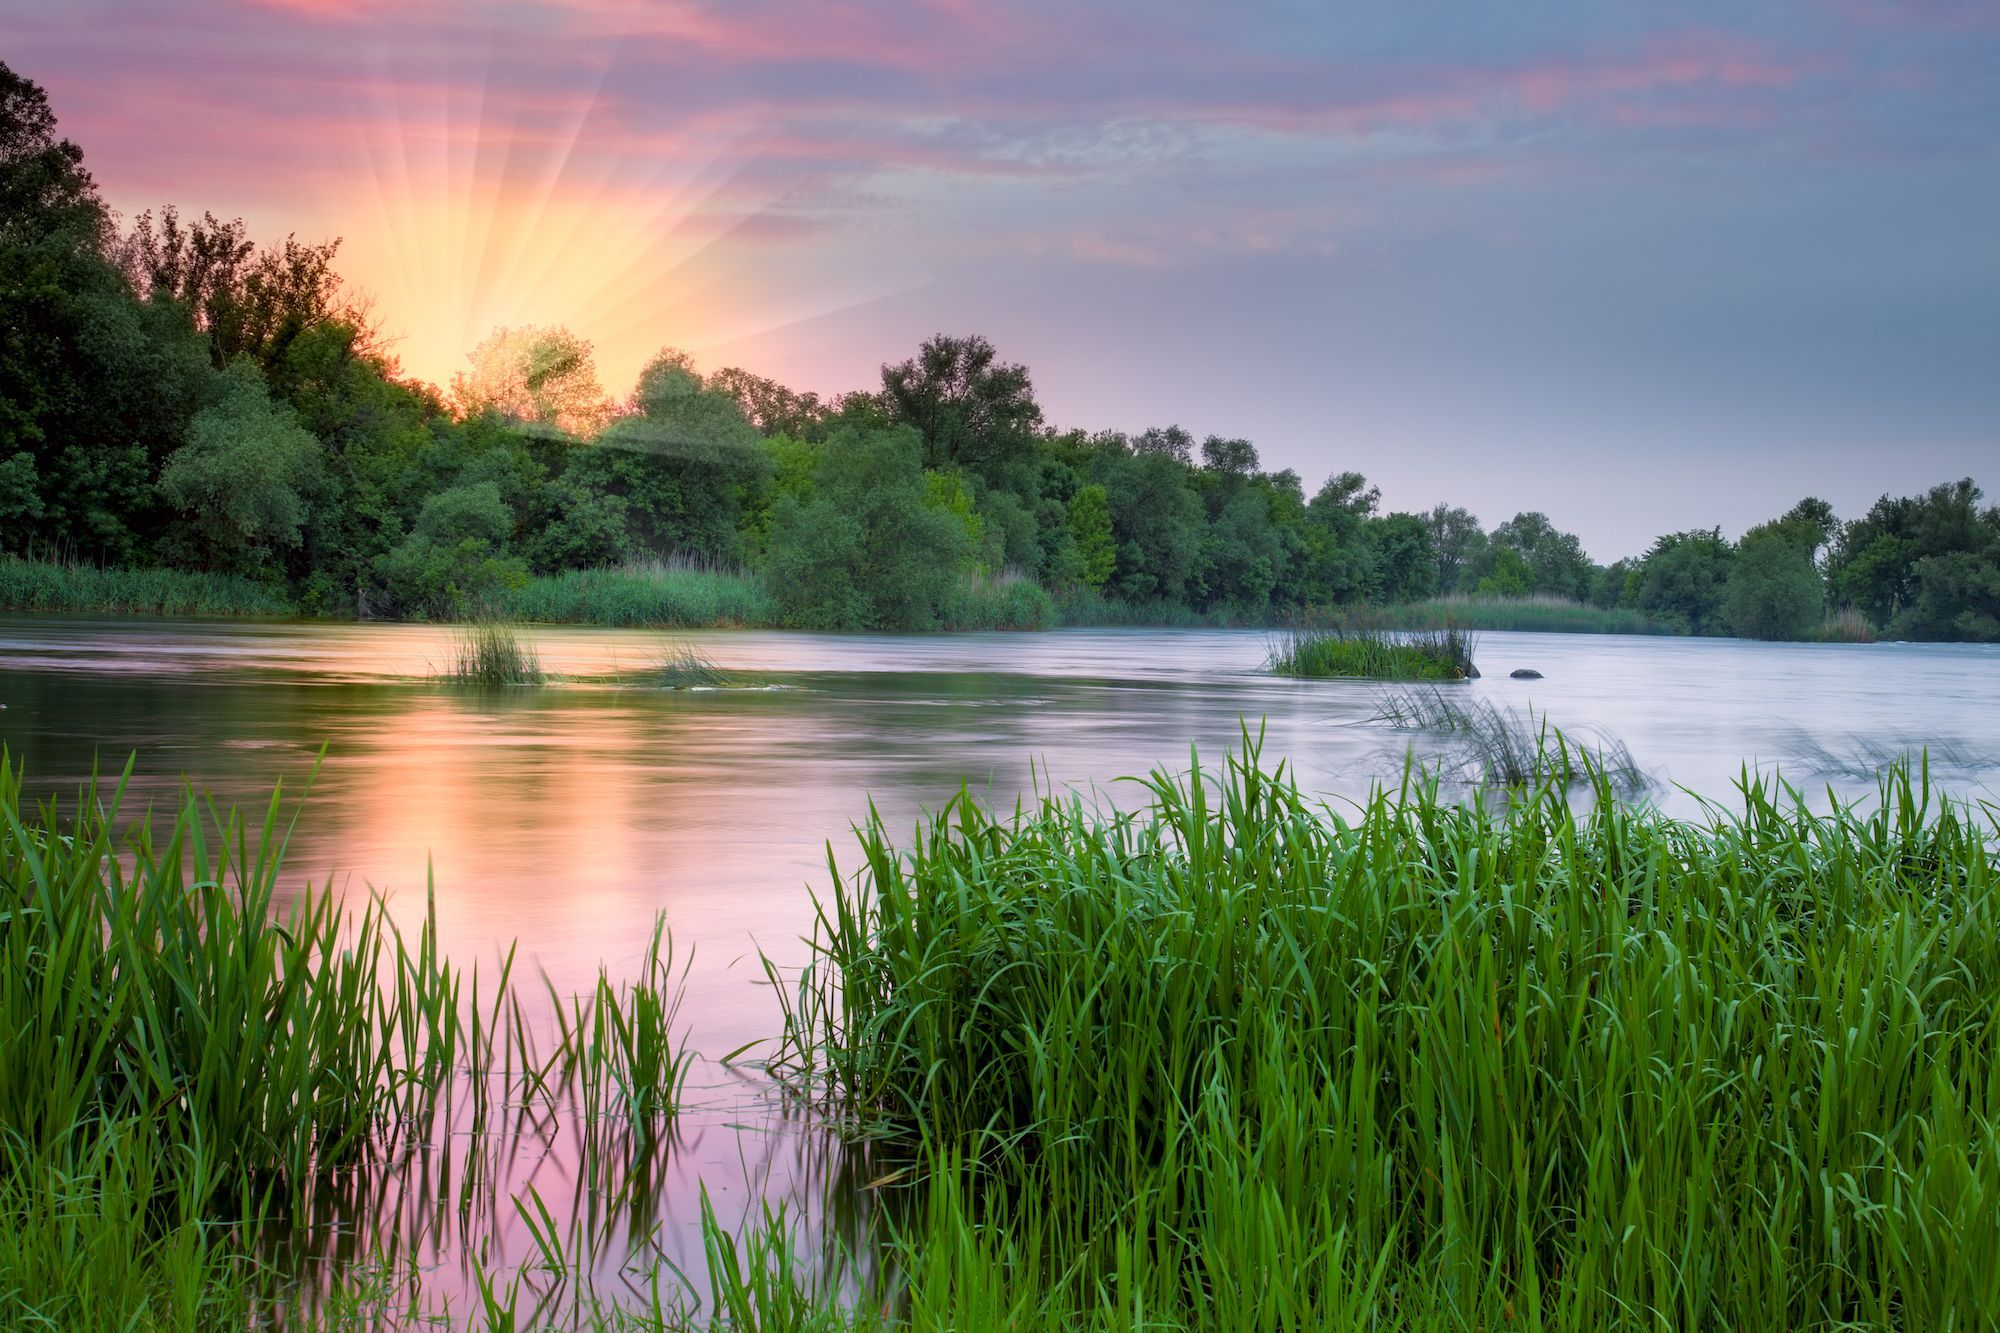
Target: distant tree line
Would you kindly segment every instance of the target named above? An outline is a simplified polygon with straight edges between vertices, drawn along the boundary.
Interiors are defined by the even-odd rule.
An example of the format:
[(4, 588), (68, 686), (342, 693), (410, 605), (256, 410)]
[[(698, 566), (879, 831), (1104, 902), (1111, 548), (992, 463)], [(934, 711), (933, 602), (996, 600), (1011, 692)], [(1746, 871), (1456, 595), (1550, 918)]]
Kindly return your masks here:
[(1453, 595), (1554, 598), (1639, 612), (1663, 629), (1784, 639), (1862, 631), (1925, 639), (2000, 640), (2000, 514), (1969, 479), (1878, 504), (1846, 523), (1811, 497), (1731, 543), (1717, 529), (1664, 535), (1642, 556), (1601, 567), (1542, 513), (1521, 513), (1488, 531), (1464, 508), (1388, 513), (1360, 471), (1338, 471), (1313, 489), (1293, 470), (1264, 471), (1252, 442), (1160, 426), (1135, 433), (1056, 430), (1045, 421), (1028, 372), (978, 337), (932, 337), (909, 360), (883, 366), (879, 387), (827, 401), (733, 367), (703, 376), (684, 353), (662, 351), (623, 403), (603, 392), (588, 343), (561, 329), (502, 329), (473, 352), (469, 369), (443, 391), (403, 377), (334, 269), (338, 243), (256, 245), (241, 223), (160, 210), (119, 229), (39, 88), (0, 64), (0, 550), (61, 560), (215, 571), (279, 585), (308, 613), (443, 617), (541, 574), (662, 559), (758, 571), (790, 625), (836, 628), (921, 628), (939, 624), (967, 580), (1028, 582), (1062, 605), (1257, 619)]

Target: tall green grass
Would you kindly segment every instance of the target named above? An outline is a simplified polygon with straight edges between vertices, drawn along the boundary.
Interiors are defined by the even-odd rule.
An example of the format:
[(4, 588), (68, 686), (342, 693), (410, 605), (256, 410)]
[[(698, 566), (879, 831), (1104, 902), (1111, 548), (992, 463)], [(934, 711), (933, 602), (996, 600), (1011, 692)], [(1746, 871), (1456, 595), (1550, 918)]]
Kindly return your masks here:
[(524, 587), (497, 593), (493, 611), (507, 619), (547, 623), (573, 623), (623, 627), (693, 628), (731, 626), (760, 627), (780, 623), (776, 607), (758, 579), (749, 573), (684, 564), (660, 562), (614, 568), (575, 570), (534, 578)]
[(1455, 626), (1475, 630), (1568, 633), (1650, 634), (1671, 632), (1651, 623), (1641, 612), (1627, 608), (1604, 608), (1545, 594), (1517, 597), (1457, 595), (1376, 609), (1371, 616), (1383, 626), (1411, 630), (1434, 630)]
[(1316, 806), (1252, 751), (1213, 769), (1151, 776), (1140, 808), (1120, 815), (1060, 797), (997, 818), (963, 795), (898, 847), (878, 818), (862, 829), (862, 865), (824, 900), (815, 962), (796, 987), (784, 1054), (793, 1078), (878, 1140), (904, 1142), (920, 1198), (897, 1240), (895, 1311), (914, 1327), (1312, 1329), (1992, 1328), (2000, 1316), (2000, 931), (1994, 814), (1943, 801), (1919, 768), (1892, 771), (1872, 805), (1813, 814), (1795, 792), (1747, 775), (1734, 805), (1685, 822), (1598, 793), (1584, 810), (1556, 783), (1501, 806), (1451, 804), (1414, 776), (1345, 815)]
[(444, 678), (460, 685), (489, 687), (542, 684), (546, 678), (537, 650), (512, 626), (484, 620), (454, 630), (448, 645), (446, 662), (441, 672)]
[[(647, 1142), (674, 1111), (690, 1058), (675, 1025), (680, 984), (661, 925), (638, 979), (568, 1005), (547, 1050), (511, 990), (512, 952), (487, 985), (440, 957), (432, 916), (407, 940), (378, 901), (349, 914), (329, 892), (306, 891), (285, 904), (276, 891), (288, 833), (278, 791), (255, 823), (188, 793), (162, 817), (127, 808), (127, 781), (86, 784), (68, 808), (26, 798), (23, 773), (0, 749), (0, 1326), (53, 1328), (244, 1327), (254, 1298), (278, 1302), (299, 1276), (262, 1263), (274, 1237), (307, 1237), (327, 1193), (386, 1169), (432, 1173), (412, 1183), (464, 1218), (478, 1191), (493, 1186), (507, 1116), (543, 1124), (560, 1107), (587, 1106), (590, 1125), (612, 1121)], [(623, 1186), (603, 1178), (631, 1155), (593, 1149), (585, 1158), (607, 1196)]]
[(961, 579), (940, 610), (941, 629), (954, 630), (1037, 630), (1047, 628), (1057, 620), (1056, 602), (1040, 584), (1026, 575), (1011, 572), (995, 577), (969, 575)]
[(0, 610), (84, 614), (142, 614), (172, 616), (224, 616), (279, 617), (297, 614), (297, 608), (282, 588), (261, 584), (237, 576), (162, 569), (109, 568), (26, 559), (16, 555), (0, 555)]
[(1266, 669), (1275, 674), (1304, 678), (1355, 678), (1400, 681), (1454, 681), (1478, 676), (1473, 657), (1474, 637), (1455, 626), (1431, 631), (1394, 632), (1374, 628), (1307, 625), (1282, 631), (1272, 643)]

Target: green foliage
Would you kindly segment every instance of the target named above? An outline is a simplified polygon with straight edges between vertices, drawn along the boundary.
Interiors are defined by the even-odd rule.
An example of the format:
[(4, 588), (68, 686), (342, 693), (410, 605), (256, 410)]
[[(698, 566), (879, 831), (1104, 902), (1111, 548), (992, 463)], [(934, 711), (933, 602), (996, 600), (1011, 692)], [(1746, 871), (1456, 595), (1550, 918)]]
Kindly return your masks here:
[(999, 479), (1028, 456), (1041, 415), (1026, 367), (1000, 362), (992, 345), (983, 337), (956, 338), (940, 334), (926, 341), (914, 359), (882, 367), (883, 403), (889, 423), (912, 427), (920, 436), (923, 464), (931, 469), (957, 465), (993, 481)]
[(1773, 640), (1799, 640), (1815, 637), (1823, 616), (1823, 589), (1821, 577), (1811, 562), (1811, 547), (1803, 544), (1799, 533), (1779, 524), (1750, 530), (1740, 542), (1723, 591), (1722, 621), (1739, 637)]
[(1718, 530), (1695, 530), (1659, 537), (1641, 563), (1635, 600), (1637, 608), (1650, 619), (1684, 633), (1709, 634), (1723, 631), (1722, 600), (1735, 552)]
[[(1479, 591), (1507, 595), (1539, 594), (1582, 600), (1589, 595), (1593, 570), (1575, 535), (1557, 530), (1544, 513), (1529, 512), (1518, 514), (1496, 527), (1489, 537), (1487, 558), (1496, 562), (1495, 572), (1483, 575)], [(1519, 559), (1504, 561), (1505, 574), (1499, 573), (1501, 560), (1510, 555)], [(1495, 580), (1491, 587), (1484, 584), (1488, 578)]]
[(1830, 562), (1830, 580), (1840, 602), (1860, 610), (1870, 623), (1897, 637), (1923, 639), (1962, 638), (2000, 641), (2000, 507), (1979, 508), (1982, 491), (1969, 479), (1935, 487), (1921, 497), (1882, 497), (1865, 516), (1847, 525), (1838, 537)]
[(481, 481), (441, 491), (425, 501), (410, 536), (377, 561), (377, 571), (389, 596), (407, 612), (443, 618), (453, 614), (460, 606), (481, 606), (503, 591), (527, 584), (526, 566), (508, 551), (514, 520), (494, 481)]
[(774, 511), (766, 568), (767, 583), (787, 625), (850, 630), (915, 630), (935, 627), (973, 551), (965, 524), (950, 512), (928, 504), (921, 440), (912, 430), (864, 431), (843, 427), (830, 438), (808, 503), (785, 497)]
[(287, 407), (271, 402), (262, 375), (249, 362), (237, 362), (221, 375), (216, 401), (196, 415), (188, 427), (187, 442), (167, 458), (159, 479), (162, 496), (187, 516), (194, 540), (208, 568), (247, 571), (270, 566), (280, 551), (299, 546), (311, 498), (320, 486), (320, 445)]
[(1077, 577), (1084, 586), (1094, 590), (1104, 588), (1116, 568), (1118, 555), (1107, 492), (1102, 485), (1093, 484), (1079, 487), (1069, 501), (1065, 518), (1081, 563)]

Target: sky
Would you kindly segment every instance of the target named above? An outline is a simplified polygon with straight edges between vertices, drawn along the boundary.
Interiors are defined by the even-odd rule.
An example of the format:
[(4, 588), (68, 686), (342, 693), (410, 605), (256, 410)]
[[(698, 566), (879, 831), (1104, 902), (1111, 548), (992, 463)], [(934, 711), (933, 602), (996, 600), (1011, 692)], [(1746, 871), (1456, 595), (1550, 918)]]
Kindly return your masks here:
[(563, 324), (593, 342), (604, 384), (619, 395), (663, 345), (828, 394), (868, 386), (933, 332), (980, 333), (1027, 367), (1053, 425), (1131, 431), (1168, 424), (1253, 440), (1266, 468), (1296, 468), (1311, 492), (1330, 472), (1364, 471), (1394, 510), (1463, 503), (1490, 526), (1521, 510), (1543, 510), (1602, 561), (1641, 552), (1659, 532), (1720, 525), (1731, 537), (1814, 493), (1852, 517), (1878, 497), (1969, 475), (2000, 487), (2000, 0), (1354, 2), (675, 0), (0, 0), (0, 59), (44, 85), (110, 203), (128, 218), (164, 204), (245, 219), (260, 239), (341, 237), (340, 266), (410, 374), (444, 385), (496, 326)]

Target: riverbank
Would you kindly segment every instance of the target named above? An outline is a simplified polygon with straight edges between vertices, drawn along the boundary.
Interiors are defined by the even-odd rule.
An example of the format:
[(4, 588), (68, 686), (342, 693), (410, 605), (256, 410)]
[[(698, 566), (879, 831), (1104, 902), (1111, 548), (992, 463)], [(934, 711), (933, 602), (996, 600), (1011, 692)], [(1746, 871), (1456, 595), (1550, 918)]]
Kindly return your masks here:
[[(464, 607), (464, 618), (495, 617), (519, 622), (621, 628), (813, 628), (788, 625), (762, 580), (746, 571), (695, 568), (659, 563), (565, 571), (495, 591)], [(221, 617), (352, 619), (352, 605), (305, 605), (280, 586), (228, 575), (160, 569), (120, 569), (32, 560), (0, 555), (0, 612)], [(939, 630), (1035, 630), (1057, 628), (1266, 628), (1282, 623), (1274, 618), (1237, 616), (1174, 604), (1122, 602), (1084, 588), (1059, 598), (1029, 579), (967, 577), (944, 605)], [(1341, 617), (1354, 623), (1399, 630), (1461, 629), (1624, 634), (1665, 633), (1634, 611), (1602, 608), (1550, 598), (1454, 597), (1390, 607), (1349, 609)]]
[[(193, 797), (166, 815), (114, 892), (116, 801), (101, 791), (68, 817), (30, 811), (12, 778), (0, 782), (0, 1030), (8, 1034), (0, 1088), (0, 1312), (62, 1327), (243, 1327), (256, 1315), (324, 1329), (419, 1317), (436, 1326), (637, 1329), (1131, 1328), (1315, 1328), (1511, 1326), (1583, 1329), (1987, 1326), (2000, 1314), (2000, 1080), (1986, 1000), (2000, 985), (2000, 828), (1891, 770), (1866, 808), (1807, 814), (1769, 783), (1697, 819), (1675, 820), (1603, 793), (1586, 813), (1559, 782), (1470, 808), (1404, 785), (1336, 819), (1251, 752), (1202, 774), (1153, 774), (1142, 807), (1117, 820), (1060, 799), (997, 815), (962, 797), (903, 840), (872, 818), (822, 896), (813, 965), (792, 980), (772, 1072), (808, 1120), (868, 1143), (876, 1225), (838, 1239), (779, 1204), (742, 1229), (695, 1203), (709, 1275), (695, 1290), (634, 1233), (590, 1220), (644, 1206), (680, 1095), (679, 982), (656, 942), (632, 982), (607, 974), (546, 1049), (533, 1048), (503, 975), (479, 985), (439, 956), (429, 928), (410, 943), (321, 899), (268, 928), (282, 851), (269, 830), (233, 865), (230, 838)], [(357, 1241), (336, 1260), (299, 1203), (339, 1177), (434, 1191), (460, 1220), (439, 1265), (372, 1253), (368, 1189), (335, 1214)], [(502, 1177), (515, 1109), (590, 1141), (573, 1197)], [(533, 1244), (502, 1258), (484, 1197), (496, 1189), (528, 1219)], [(448, 1311), (434, 1288), (462, 1264), (472, 1294)], [(270, 1255), (319, 1256), (308, 1280)], [(210, 833), (222, 862), (180, 859)], [(370, 968), (397, 978), (374, 1003)], [(408, 1153), (428, 1133), (445, 1151)]]

